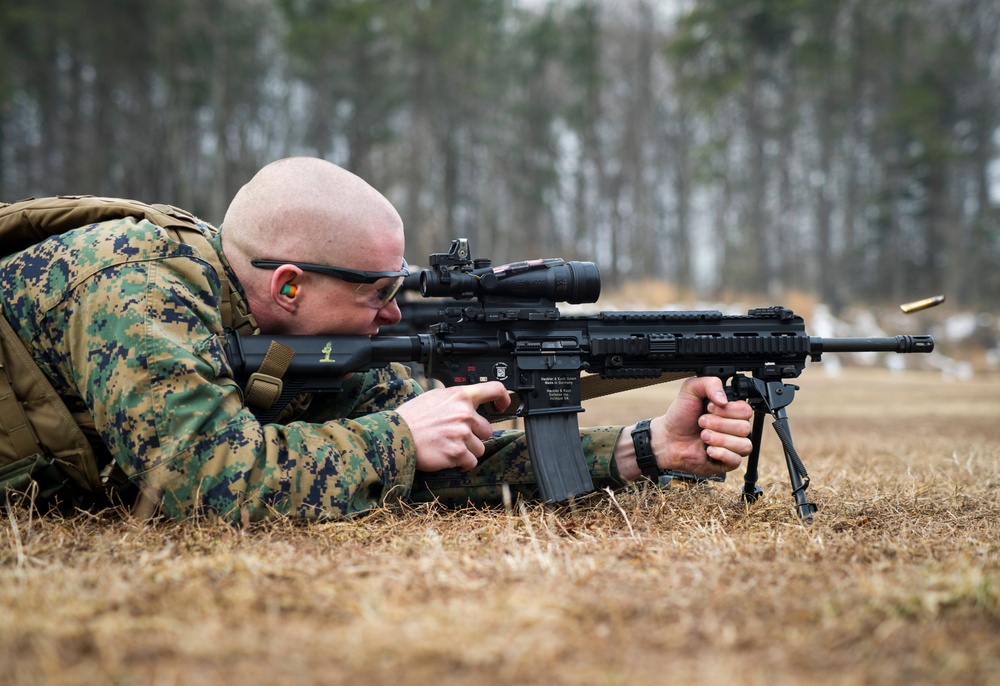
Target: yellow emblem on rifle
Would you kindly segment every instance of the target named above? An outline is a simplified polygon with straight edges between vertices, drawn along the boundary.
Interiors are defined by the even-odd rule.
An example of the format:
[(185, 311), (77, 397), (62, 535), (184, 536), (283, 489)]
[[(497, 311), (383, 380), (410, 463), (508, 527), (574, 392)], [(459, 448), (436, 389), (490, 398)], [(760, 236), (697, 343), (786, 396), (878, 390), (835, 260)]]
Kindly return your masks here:
[(318, 361), (322, 363), (328, 362), (332, 363), (336, 361), (330, 357), (330, 355), (333, 349), (332, 342), (327, 342), (327, 344), (323, 347), (322, 351), (325, 355)]

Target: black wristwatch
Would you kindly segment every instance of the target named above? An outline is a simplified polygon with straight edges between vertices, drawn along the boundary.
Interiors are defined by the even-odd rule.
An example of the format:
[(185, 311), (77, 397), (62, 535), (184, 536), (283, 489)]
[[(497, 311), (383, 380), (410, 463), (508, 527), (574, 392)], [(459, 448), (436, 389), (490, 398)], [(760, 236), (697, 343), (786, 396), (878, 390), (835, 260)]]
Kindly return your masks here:
[(637, 463), (642, 474), (661, 487), (669, 487), (673, 479), (690, 484), (703, 483), (708, 481), (719, 482), (725, 482), (726, 478), (725, 472), (710, 476), (697, 476), (684, 471), (671, 469), (665, 470), (660, 470), (656, 463), (655, 455), (652, 449), (650, 427), (651, 419), (646, 419), (637, 423), (631, 434), (633, 441)]
[(637, 423), (631, 434), (633, 441), (637, 464), (642, 474), (655, 482), (659, 480), (660, 470), (657, 465), (651, 442), (650, 419), (645, 419)]

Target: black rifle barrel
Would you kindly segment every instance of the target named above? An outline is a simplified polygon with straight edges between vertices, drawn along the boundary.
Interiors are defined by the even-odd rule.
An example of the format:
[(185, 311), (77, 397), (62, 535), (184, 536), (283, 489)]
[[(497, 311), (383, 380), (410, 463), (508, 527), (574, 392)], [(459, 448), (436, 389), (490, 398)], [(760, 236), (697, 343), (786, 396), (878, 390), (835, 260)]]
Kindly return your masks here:
[(933, 337), (929, 335), (899, 335), (892, 337), (855, 337), (833, 338), (810, 337), (810, 352), (814, 355), (825, 353), (872, 352), (918, 353), (928, 353), (933, 351), (934, 347)]

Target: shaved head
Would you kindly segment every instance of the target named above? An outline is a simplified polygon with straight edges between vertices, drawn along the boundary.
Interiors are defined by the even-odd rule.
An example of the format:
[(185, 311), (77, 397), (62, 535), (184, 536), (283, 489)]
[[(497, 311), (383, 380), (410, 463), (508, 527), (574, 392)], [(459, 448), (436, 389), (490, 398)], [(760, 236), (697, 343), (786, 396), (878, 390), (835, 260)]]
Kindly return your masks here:
[(398, 257), (386, 263), (374, 263), (386, 257), (374, 246), (383, 246), (401, 257), (403, 248), (403, 225), (398, 213), (385, 197), (361, 178), (334, 164), (317, 158), (293, 157), (276, 161), (264, 167), (236, 194), (226, 213), (223, 224), (224, 245), (228, 248), (226, 254), (234, 262), (248, 262), (254, 258), (304, 261), (371, 270), (398, 269), (400, 262)]
[[(389, 272), (399, 270), (403, 261), (404, 243), (402, 219), (388, 200), (360, 177), (330, 162), (316, 158), (294, 157), (275, 161), (259, 171), (235, 196), (225, 215), (221, 230), (223, 252), (242, 286), (247, 301), (262, 332), (306, 333), (335, 332), (374, 334), (379, 326), (398, 322), (400, 312), (393, 301), (376, 309), (356, 303), (355, 285), (287, 265), (275, 268), (257, 268), (250, 262), (255, 259), (292, 263), (311, 263), (362, 271)], [(290, 284), (296, 286), (286, 294), (284, 287)]]

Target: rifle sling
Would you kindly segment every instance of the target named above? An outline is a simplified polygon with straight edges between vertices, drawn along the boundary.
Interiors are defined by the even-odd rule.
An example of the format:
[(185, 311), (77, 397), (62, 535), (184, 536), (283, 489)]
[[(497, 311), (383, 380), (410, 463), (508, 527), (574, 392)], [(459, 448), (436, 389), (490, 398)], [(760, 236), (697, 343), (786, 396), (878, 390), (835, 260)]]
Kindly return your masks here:
[(244, 396), (246, 404), (252, 407), (264, 409), (269, 408), (277, 401), (283, 389), (283, 383), (282, 378), (295, 355), (295, 350), (276, 341), (271, 341), (267, 351), (258, 371), (250, 376), (247, 382)]

